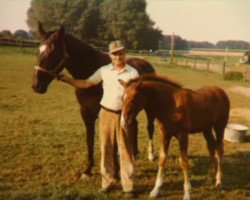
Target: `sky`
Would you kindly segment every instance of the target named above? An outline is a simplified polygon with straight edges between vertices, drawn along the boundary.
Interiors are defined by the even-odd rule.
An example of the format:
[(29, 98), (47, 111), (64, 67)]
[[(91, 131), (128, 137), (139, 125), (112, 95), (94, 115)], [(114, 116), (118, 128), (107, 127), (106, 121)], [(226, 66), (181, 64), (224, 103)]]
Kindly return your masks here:
[[(221, 40), (242, 40), (250, 42), (250, 0), (147, 0), (147, 12), (150, 16), (151, 20), (155, 22), (155, 28), (159, 28), (163, 33), (168, 35), (173, 34), (178, 35), (187, 40), (204, 41), (215, 43)], [(19, 29), (29, 30), (26, 23), (27, 15), (27, 10), (30, 6), (30, 0), (0, 0), (0, 31), (5, 30), (9, 30), (12, 32)]]

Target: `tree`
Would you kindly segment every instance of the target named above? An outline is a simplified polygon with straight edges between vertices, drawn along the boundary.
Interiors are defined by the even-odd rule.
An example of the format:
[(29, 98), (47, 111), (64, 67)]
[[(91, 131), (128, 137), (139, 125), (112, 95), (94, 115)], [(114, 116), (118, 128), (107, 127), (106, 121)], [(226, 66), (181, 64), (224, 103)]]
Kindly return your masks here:
[(205, 41), (200, 42), (194, 41), (188, 41), (188, 45), (189, 49), (196, 48), (215, 48), (215, 45), (209, 42)]
[[(179, 50), (184, 50), (188, 49), (188, 41), (185, 41), (187, 40), (181, 38), (180, 36), (176, 35), (174, 37), (174, 49)], [(166, 35), (162, 38), (161, 43), (161, 48), (166, 49), (171, 49), (171, 45), (172, 37), (171, 35)]]
[[(101, 15), (103, 22), (102, 30), (106, 29), (107, 30), (100, 33), (100, 37), (106, 40), (122, 39), (125, 44), (126, 44), (127, 48), (136, 49), (158, 49), (158, 42), (161, 36), (161, 31), (153, 28), (154, 23), (150, 19), (146, 12), (146, 4), (145, 0), (125, 0), (121, 1), (113, 0), (105, 0), (101, 6)], [(150, 38), (151, 42), (147, 39)]]
[(250, 48), (250, 44), (249, 42), (238, 40), (240, 41), (236, 40), (229, 40), (225, 41), (220, 41), (216, 43), (216, 48), (225, 49), (227, 47), (231, 49), (248, 49)]
[(15, 36), (18, 37), (22, 38), (23, 39), (29, 39), (30, 37), (27, 31), (23, 30), (16, 30), (14, 33)]
[(12, 38), (12, 34), (10, 30), (4, 30), (0, 32), (0, 36), (3, 37), (8, 38)]
[(57, 29), (60, 24), (63, 24), (68, 32), (76, 36), (80, 39), (99, 45), (107, 45), (111, 40), (118, 39), (122, 39), (128, 48), (137, 49), (141, 48), (150, 49), (158, 49), (158, 42), (161, 36), (161, 30), (153, 28), (154, 23), (150, 19), (146, 12), (146, 1), (144, 0), (79, 0), (32, 0), (31, 5), (28, 11), (28, 18), (27, 23), (30, 28), (32, 33), (36, 35), (37, 29), (37, 22), (40, 21), (44, 24), (46, 29)]

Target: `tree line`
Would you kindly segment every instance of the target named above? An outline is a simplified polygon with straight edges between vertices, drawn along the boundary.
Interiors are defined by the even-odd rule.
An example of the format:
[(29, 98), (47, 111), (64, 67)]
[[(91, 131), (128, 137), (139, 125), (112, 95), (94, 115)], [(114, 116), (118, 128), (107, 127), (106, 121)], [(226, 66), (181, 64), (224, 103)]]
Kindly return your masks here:
[[(174, 38), (174, 49), (179, 50), (187, 50), (196, 48), (213, 49), (223, 49), (227, 48), (232, 49), (250, 49), (250, 43), (245, 41), (237, 40), (233, 40), (219, 41), (215, 44), (205, 41), (200, 42), (194, 41), (189, 41), (180, 37), (181, 36), (175, 35)], [(171, 45), (172, 35), (165, 35), (161, 40), (159, 46), (160, 49), (171, 49)]]
[(111, 40), (122, 39), (128, 49), (158, 49), (158, 43), (162, 36), (161, 32), (158, 28), (154, 28), (154, 23), (150, 18), (146, 12), (146, 0), (124, 0), (120, 1), (116, 0), (70, 0), (72, 1), (64, 0), (31, 0), (31, 6), (28, 11), (28, 16), (27, 23), (32, 33), (35, 35), (37, 34), (37, 24), (38, 20), (42, 22), (46, 29), (58, 29), (58, 24), (63, 24), (68, 32), (69, 33), (74, 35), (80, 39), (88, 42), (94, 45), (101, 46), (106, 46)]
[[(37, 40), (38, 36), (37, 29), (38, 21), (41, 21), (47, 30), (58, 30), (60, 25), (64, 25), (67, 32), (90, 44), (100, 47), (106, 47), (110, 41), (117, 39), (122, 39), (128, 49), (141, 50), (171, 49), (171, 35), (163, 35), (160, 29), (154, 27), (154, 23), (150, 18), (146, 11), (146, 0), (69, 0), (32, 0), (27, 13), (27, 23), (30, 29), (29, 33), (23, 30), (18, 30), (13, 34), (7, 30), (0, 32), (0, 38), (6, 38), (19, 39), (21, 38), (28, 39), (32, 38)], [(250, 49), (250, 42), (232, 40), (226, 41), (220, 41), (215, 44), (205, 41), (200, 42), (194, 41), (188, 41), (177, 35), (174, 36), (175, 44), (175, 49), (180, 50), (186, 50), (196, 48), (216, 48), (223, 49), (227, 47), (230, 49)]]
[[(177, 50), (188, 50), (196, 48), (213, 49), (223, 49), (227, 48), (232, 49), (250, 49), (250, 43), (245, 41), (239, 40), (234, 40), (220, 41), (215, 44), (205, 41), (200, 42), (194, 41), (190, 41), (183, 39), (179, 36), (174, 36), (175, 43), (174, 48)], [(37, 39), (31, 36), (33, 35), (24, 30), (19, 29), (12, 33), (8, 30), (4, 30), (0, 32), (0, 42), (7, 42), (5, 41), (12, 42), (19, 42), (22, 40), (32, 40)], [(158, 47), (155, 49), (166, 49), (170, 50), (171, 48), (171, 44), (172, 36), (170, 35), (163, 35), (158, 42)], [(149, 49), (145, 49), (147, 50), (151, 49), (150, 47)]]

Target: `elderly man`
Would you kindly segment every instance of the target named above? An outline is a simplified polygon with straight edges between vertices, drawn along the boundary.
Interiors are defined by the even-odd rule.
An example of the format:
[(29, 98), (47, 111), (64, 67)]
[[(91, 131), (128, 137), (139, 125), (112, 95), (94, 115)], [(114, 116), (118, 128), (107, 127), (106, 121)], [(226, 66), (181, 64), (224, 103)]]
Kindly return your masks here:
[(101, 110), (99, 116), (99, 129), (100, 135), (101, 157), (101, 164), (102, 186), (100, 190), (102, 192), (108, 192), (117, 182), (116, 175), (118, 174), (117, 151), (117, 147), (118, 147), (120, 158), (120, 173), (123, 190), (126, 194), (126, 196), (133, 196), (133, 181), (132, 177), (133, 173), (132, 144), (129, 134), (122, 129), (120, 125), (120, 117), (122, 105), (122, 98), (124, 90), (118, 81), (119, 78), (127, 82), (130, 79), (135, 78), (139, 75), (137, 71), (126, 63), (126, 55), (124, 46), (121, 41), (112, 41), (109, 46), (109, 53), (112, 63), (102, 67), (86, 80), (76, 80), (62, 75), (60, 79), (61, 80), (79, 88), (88, 88), (103, 81), (103, 96), (101, 102)]

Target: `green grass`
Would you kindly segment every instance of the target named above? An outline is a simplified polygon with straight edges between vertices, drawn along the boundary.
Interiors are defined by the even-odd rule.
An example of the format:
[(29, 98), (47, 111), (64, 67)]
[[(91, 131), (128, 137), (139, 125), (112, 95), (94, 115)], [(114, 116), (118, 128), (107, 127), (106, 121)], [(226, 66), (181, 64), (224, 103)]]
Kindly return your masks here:
[[(74, 96), (74, 89), (66, 84), (55, 81), (51, 84), (47, 93), (43, 95), (35, 94), (31, 88), (31, 80), (34, 66), (36, 62), (35, 49), (30, 49), (30, 53), (25, 52), (21, 49), (0, 47), (0, 131), (0, 198), (5, 200), (14, 199), (18, 200), (53, 199), (123, 199), (120, 185), (111, 193), (107, 195), (98, 194), (97, 192), (101, 185), (99, 170), (100, 155), (98, 134), (96, 134), (95, 152), (96, 164), (94, 168), (94, 176), (87, 182), (78, 181), (79, 174), (83, 171), (86, 162), (86, 149), (85, 130), (82, 123), (77, 102)], [(241, 144), (225, 142), (225, 158), (223, 164), (223, 180), (224, 186), (222, 190), (218, 190), (211, 186), (207, 186), (205, 182), (208, 166), (208, 155), (205, 142), (201, 134), (191, 135), (189, 151), (191, 168), (192, 198), (197, 200), (204, 199), (210, 200), (219, 199), (232, 200), (236, 199), (247, 200), (250, 196), (250, 167), (250, 141), (248, 136), (247, 141)], [(249, 82), (229, 81), (224, 81), (220, 75), (207, 72), (198, 72), (192, 69), (168, 65), (157, 57), (145, 57), (155, 65), (157, 72), (180, 82), (183, 86), (195, 89), (204, 85), (217, 85), (225, 89), (231, 98), (232, 109), (250, 109), (249, 98), (230, 91), (229, 88), (236, 85), (250, 87)], [(150, 191), (154, 185), (159, 161), (149, 162), (147, 158), (147, 138), (145, 117), (142, 112), (138, 117), (139, 121), (139, 139), (140, 157), (135, 163), (135, 189), (139, 199), (147, 199)], [(179, 150), (176, 140), (172, 140), (166, 171), (166, 175), (159, 199), (166, 199), (173, 200), (182, 198), (183, 192), (183, 175), (178, 163)], [(230, 121), (246, 124), (250, 128), (250, 117), (245, 114), (238, 116), (231, 117)], [(154, 138), (156, 150), (158, 150), (159, 137), (156, 130)]]

